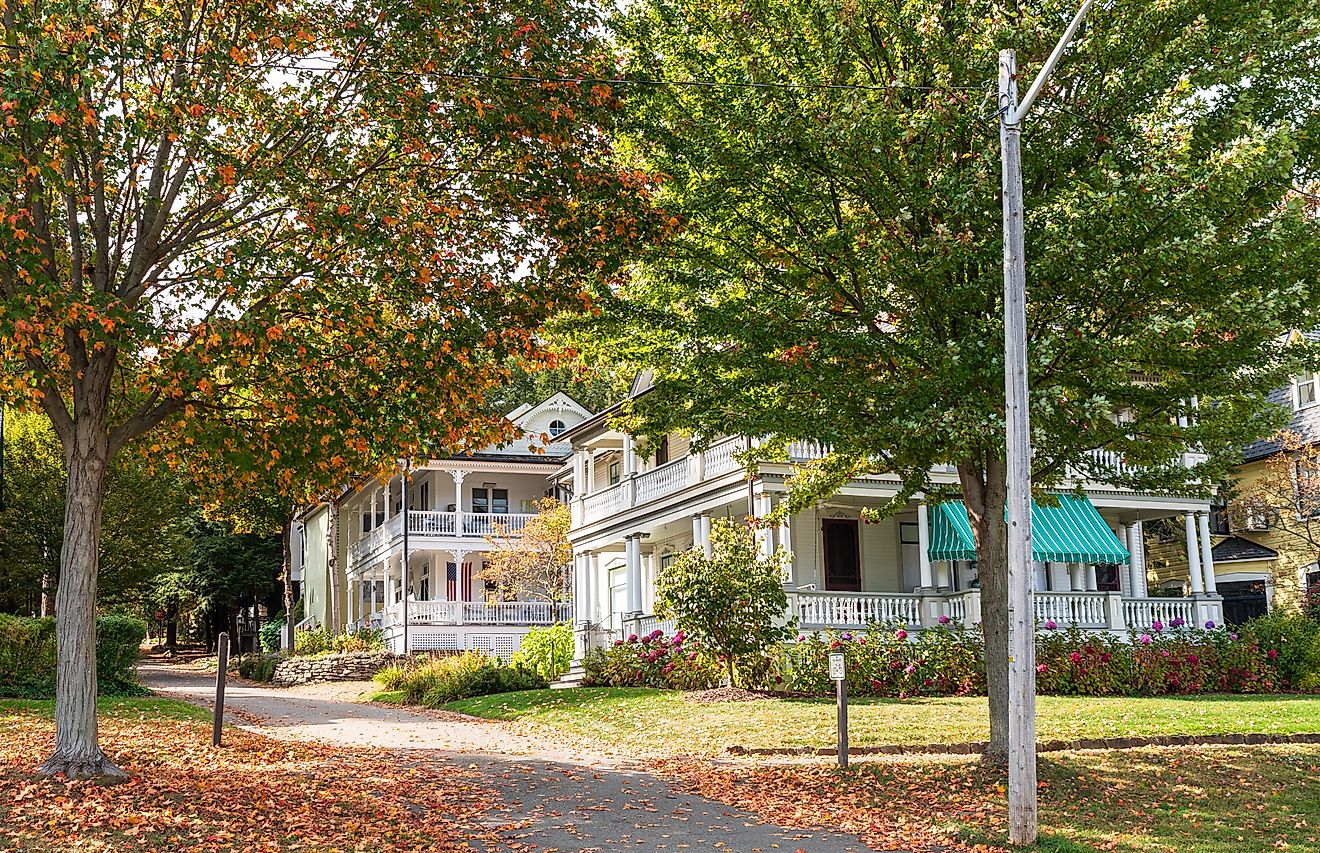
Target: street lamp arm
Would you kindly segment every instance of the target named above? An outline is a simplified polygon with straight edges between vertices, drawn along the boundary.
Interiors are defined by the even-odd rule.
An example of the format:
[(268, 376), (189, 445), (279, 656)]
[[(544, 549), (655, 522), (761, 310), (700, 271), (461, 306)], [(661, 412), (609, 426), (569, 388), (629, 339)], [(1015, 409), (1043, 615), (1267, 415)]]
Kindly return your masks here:
[(1035, 79), (1020, 103), (1007, 118), (1007, 124), (1018, 125), (1025, 119), (1040, 91), (1055, 67), (1066, 52), (1078, 28), (1096, 0), (1085, 0)]

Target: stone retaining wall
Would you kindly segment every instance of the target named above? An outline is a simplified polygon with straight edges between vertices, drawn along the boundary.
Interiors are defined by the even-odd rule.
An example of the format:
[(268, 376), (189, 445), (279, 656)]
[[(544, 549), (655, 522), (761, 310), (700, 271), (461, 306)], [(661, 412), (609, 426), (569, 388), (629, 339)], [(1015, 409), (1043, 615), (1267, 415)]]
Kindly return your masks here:
[(272, 683), (279, 687), (340, 681), (368, 680), (383, 668), (394, 662), (395, 656), (388, 652), (359, 652), (353, 653), (334, 654), (316, 657), (293, 657), (281, 662), (276, 666)]

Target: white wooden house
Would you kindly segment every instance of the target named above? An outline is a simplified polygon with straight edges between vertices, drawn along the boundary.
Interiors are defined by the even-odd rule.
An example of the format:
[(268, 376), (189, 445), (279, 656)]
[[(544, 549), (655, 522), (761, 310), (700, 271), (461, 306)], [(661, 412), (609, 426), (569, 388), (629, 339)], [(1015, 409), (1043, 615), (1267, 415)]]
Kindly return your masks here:
[[(644, 633), (659, 625), (653, 614), (655, 579), (669, 561), (688, 548), (709, 548), (711, 521), (717, 517), (765, 516), (787, 493), (785, 482), (797, 464), (822, 456), (824, 449), (807, 443), (792, 446), (789, 461), (760, 463), (758, 476), (750, 480), (734, 455), (758, 443), (745, 437), (726, 437), (697, 452), (682, 435), (669, 435), (659, 446), (642, 450), (633, 437), (613, 427), (610, 409), (584, 421), (561, 436), (571, 444), (573, 456), (557, 476), (572, 492), (575, 593), (579, 653), (622, 632)], [(870, 622), (904, 623), (912, 630), (935, 624), (943, 617), (972, 625), (980, 620), (980, 594), (970, 530), (962, 504), (912, 500), (906, 510), (877, 524), (864, 522), (861, 510), (883, 504), (900, 492), (897, 477), (881, 475), (857, 477), (829, 500), (759, 534), (767, 553), (780, 545), (793, 555), (784, 580), (791, 612), (805, 629), (865, 627)], [(1086, 497), (1036, 509), (1036, 612), (1040, 622), (1118, 632), (1181, 619), (1189, 624), (1222, 623), (1221, 601), (1215, 590), (1207, 501), (1130, 491), (1102, 483), (1080, 482)], [(1188, 595), (1153, 595), (1146, 568), (1143, 524), (1185, 516), (1185, 546), (1191, 564)], [(931, 471), (932, 482), (957, 486), (957, 474), (951, 467)], [(1189, 453), (1182, 462), (1190, 466), (1203, 458)], [(632, 394), (646, 393), (643, 375)]]
[(301, 577), (307, 624), (330, 624), (336, 611), (347, 631), (366, 625), (382, 628), (393, 651), (409, 650), (478, 649), (509, 656), (531, 626), (551, 624), (571, 617), (571, 606), (532, 601), (497, 601), (480, 575), (485, 553), (492, 547), (488, 539), (498, 528), (515, 532), (535, 515), (535, 502), (556, 491), (551, 476), (564, 465), (571, 447), (557, 437), (587, 419), (591, 414), (565, 394), (559, 393), (534, 406), (525, 405), (507, 414), (523, 434), (509, 444), (442, 459), (413, 460), (405, 511), (401, 473), (385, 479), (361, 480), (331, 500), (302, 512), (295, 523), (295, 570)]

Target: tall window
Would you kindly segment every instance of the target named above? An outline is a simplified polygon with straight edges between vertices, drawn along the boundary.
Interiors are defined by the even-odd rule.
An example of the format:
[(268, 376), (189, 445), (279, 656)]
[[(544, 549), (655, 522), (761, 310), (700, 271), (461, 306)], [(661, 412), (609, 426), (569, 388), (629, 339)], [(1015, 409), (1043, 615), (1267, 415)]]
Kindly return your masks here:
[(611, 462), (608, 468), (608, 477), (610, 486), (620, 483), (620, 462)]
[(1320, 516), (1320, 475), (1314, 463), (1303, 460), (1297, 460), (1294, 466), (1294, 487), (1296, 495), (1298, 516), (1302, 519), (1311, 519)]
[(1230, 527), (1228, 506), (1222, 504), (1212, 504), (1209, 516), (1209, 525), (1211, 534), (1225, 536), (1230, 535)]
[(1318, 400), (1317, 391), (1317, 375), (1311, 371), (1305, 371), (1294, 379), (1294, 408), (1299, 410), (1316, 405)]
[(669, 461), (669, 440), (667, 436), (660, 440), (655, 453), (655, 464), (658, 466), (665, 464)]
[(548, 427), (548, 432), (551, 437), (556, 437), (566, 431), (566, 424), (561, 420), (556, 419), (551, 421)]

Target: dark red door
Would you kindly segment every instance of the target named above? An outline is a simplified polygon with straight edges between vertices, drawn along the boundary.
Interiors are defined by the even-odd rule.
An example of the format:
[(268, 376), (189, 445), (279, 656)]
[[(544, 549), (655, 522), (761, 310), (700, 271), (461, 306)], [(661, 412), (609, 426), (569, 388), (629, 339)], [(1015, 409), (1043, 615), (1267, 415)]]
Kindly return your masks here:
[(823, 552), (825, 567), (825, 590), (861, 592), (860, 558), (858, 536), (858, 522), (850, 519), (823, 519), (822, 524)]

